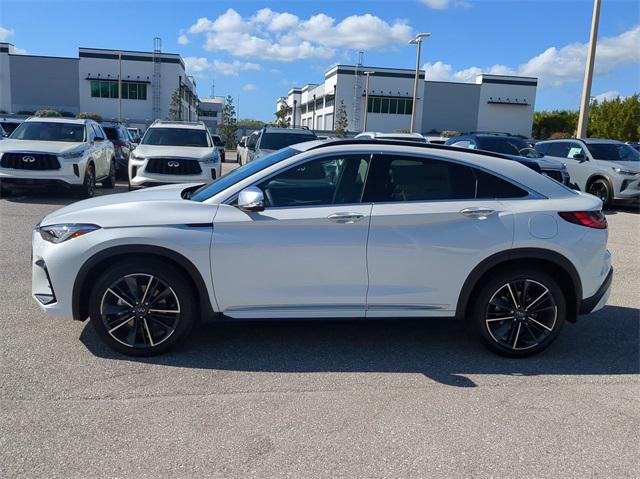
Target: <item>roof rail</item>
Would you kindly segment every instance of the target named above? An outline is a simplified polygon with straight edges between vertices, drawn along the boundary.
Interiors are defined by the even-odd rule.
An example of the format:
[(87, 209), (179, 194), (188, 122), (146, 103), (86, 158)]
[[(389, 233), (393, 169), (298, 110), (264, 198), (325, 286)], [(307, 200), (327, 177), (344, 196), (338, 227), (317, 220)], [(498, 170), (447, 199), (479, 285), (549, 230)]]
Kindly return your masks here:
[(503, 159), (512, 160), (512, 158), (506, 155), (488, 151), (458, 147), (448, 145), (428, 143), (421, 143), (403, 140), (375, 139), (364, 138), (361, 139), (331, 140), (312, 147), (307, 150), (308, 151), (319, 149), (332, 146), (345, 145), (368, 145), (372, 146), (379, 145), (384, 145), (407, 146), (425, 149), (445, 151), (454, 151), (466, 153), (475, 154)]

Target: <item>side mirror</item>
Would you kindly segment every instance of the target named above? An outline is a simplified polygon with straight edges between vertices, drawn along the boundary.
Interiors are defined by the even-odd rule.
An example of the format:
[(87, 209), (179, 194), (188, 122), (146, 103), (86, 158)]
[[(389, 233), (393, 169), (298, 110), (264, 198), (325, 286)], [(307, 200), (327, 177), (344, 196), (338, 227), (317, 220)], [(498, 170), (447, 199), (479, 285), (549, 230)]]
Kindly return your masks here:
[(237, 207), (244, 211), (250, 211), (254, 212), (263, 211), (265, 208), (264, 199), (264, 195), (263, 191), (256, 187), (247, 187), (240, 192), (238, 196)]
[(573, 155), (573, 159), (574, 159), (582, 163), (583, 162), (587, 161), (586, 155), (585, 155), (582, 153), (577, 153)]

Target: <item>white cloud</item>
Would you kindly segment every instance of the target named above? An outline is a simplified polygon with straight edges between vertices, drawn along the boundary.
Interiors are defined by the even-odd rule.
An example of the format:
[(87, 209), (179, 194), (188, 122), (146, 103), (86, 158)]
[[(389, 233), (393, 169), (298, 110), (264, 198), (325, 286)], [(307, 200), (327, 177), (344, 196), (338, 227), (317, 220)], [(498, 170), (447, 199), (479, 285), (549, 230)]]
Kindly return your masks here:
[(269, 71), (270, 73), (275, 74), (280, 74), (281, 72), (282, 71), (276, 68), (271, 68)]
[(1, 27), (0, 28), (0, 42), (4, 42), (8, 41), (10, 37), (14, 34), (14, 30)]
[(178, 44), (182, 45), (186, 45), (190, 43), (189, 39), (186, 34), (181, 34), (178, 38)]
[(292, 61), (302, 59), (326, 59), (335, 56), (335, 48), (366, 49), (385, 48), (404, 43), (413, 35), (412, 28), (403, 19), (390, 23), (370, 14), (348, 16), (337, 24), (335, 19), (323, 14), (314, 15), (305, 20), (286, 12), (275, 12), (268, 8), (259, 9), (252, 17), (244, 18), (231, 8), (214, 20), (203, 17), (198, 19), (187, 31), (192, 34), (203, 34), (205, 38), (204, 48), (209, 51), (224, 51), (239, 57), (258, 57), (269, 60), (282, 61)]
[(616, 98), (620, 97), (620, 95), (619, 91), (614, 90), (610, 90), (594, 96), (593, 99), (594, 100), (598, 102), (614, 100)]
[[(515, 67), (511, 67), (499, 64), (483, 68), (475, 66), (454, 72), (452, 65), (441, 62), (427, 63), (423, 66), (428, 80), (470, 82), (475, 81), (475, 76), (480, 73), (529, 76), (538, 78), (541, 86), (558, 86), (571, 82), (581, 81), (584, 74), (588, 45), (584, 43), (575, 43), (558, 48), (551, 47), (522, 64)], [(595, 70), (596, 74), (605, 74), (624, 64), (640, 64), (640, 25), (614, 37), (604, 37), (598, 43), (596, 53)]]
[(451, 7), (470, 7), (470, 3), (464, 0), (421, 0), (422, 3), (429, 8), (438, 10), (442, 10), (447, 9)]
[(255, 84), (249, 83), (247, 84), (246, 84), (242, 87), (243, 91), (250, 92), (256, 91), (257, 88)]
[(258, 71), (263, 69), (259, 64), (250, 62), (243, 62), (236, 60), (232, 62), (224, 62), (216, 59), (210, 62), (204, 57), (186, 57), (184, 59), (187, 72), (196, 76), (203, 76), (207, 73), (219, 73), (224, 75), (237, 76), (240, 71)]

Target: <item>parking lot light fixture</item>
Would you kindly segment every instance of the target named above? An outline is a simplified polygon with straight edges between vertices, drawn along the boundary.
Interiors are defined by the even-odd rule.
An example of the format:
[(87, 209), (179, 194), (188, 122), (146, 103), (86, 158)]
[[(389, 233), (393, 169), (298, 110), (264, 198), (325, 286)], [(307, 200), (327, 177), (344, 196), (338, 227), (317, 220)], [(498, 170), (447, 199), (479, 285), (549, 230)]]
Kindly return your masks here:
[(432, 34), (424, 32), (425, 33), (418, 33), (415, 38), (409, 41), (408, 43), (413, 45), (417, 45), (417, 55), (415, 75), (414, 83), (413, 100), (412, 114), (411, 121), (410, 132), (413, 133), (415, 129), (416, 117), (416, 108), (417, 98), (419, 79), (420, 63), (421, 51), (422, 39), (430, 36)]
[(370, 71), (365, 71), (363, 72), (366, 76), (365, 87), (365, 103), (364, 124), (363, 131), (367, 131), (368, 113), (368, 103), (369, 85), (369, 81), (370, 75), (374, 74), (376, 72)]

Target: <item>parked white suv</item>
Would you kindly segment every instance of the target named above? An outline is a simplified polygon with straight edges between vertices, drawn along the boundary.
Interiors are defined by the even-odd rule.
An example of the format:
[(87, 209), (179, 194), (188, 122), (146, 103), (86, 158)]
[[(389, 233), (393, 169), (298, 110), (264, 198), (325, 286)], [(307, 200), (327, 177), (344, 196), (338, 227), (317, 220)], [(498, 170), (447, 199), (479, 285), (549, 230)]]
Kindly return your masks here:
[(640, 153), (629, 145), (615, 140), (595, 139), (563, 139), (559, 140), (542, 141), (535, 144), (535, 149), (547, 157), (558, 159), (565, 164), (573, 182), (583, 191), (593, 194), (602, 200), (605, 207), (617, 199), (623, 200), (640, 199)]
[(94, 195), (96, 182), (101, 181), (104, 188), (113, 188), (115, 184), (114, 144), (107, 140), (102, 127), (94, 121), (86, 119), (44, 118), (32, 117), (21, 123), (5, 141), (0, 142), (0, 190), (4, 196), (19, 187), (57, 185), (75, 189), (83, 196), (90, 197)]
[(129, 182), (130, 188), (134, 188), (174, 183), (203, 182), (208, 182), (219, 177), (221, 173), (220, 157), (204, 122), (155, 121), (146, 131), (140, 143), (130, 154), (129, 167)]
[(85, 320), (88, 316), (100, 337), (110, 348), (132, 355), (153, 355), (167, 350), (186, 335), (201, 317), (251, 318), (420, 317), (467, 318), (490, 349), (509, 356), (524, 356), (543, 350), (557, 337), (564, 322), (605, 306), (612, 279), (611, 256), (607, 249), (607, 225), (599, 199), (573, 190), (518, 163), (492, 153), (455, 150), (437, 145), (349, 140), (333, 142), (314, 141), (285, 148), (239, 168), (207, 185), (175, 185), (93, 199), (67, 206), (45, 217), (33, 232), (33, 296), (48, 314)]

